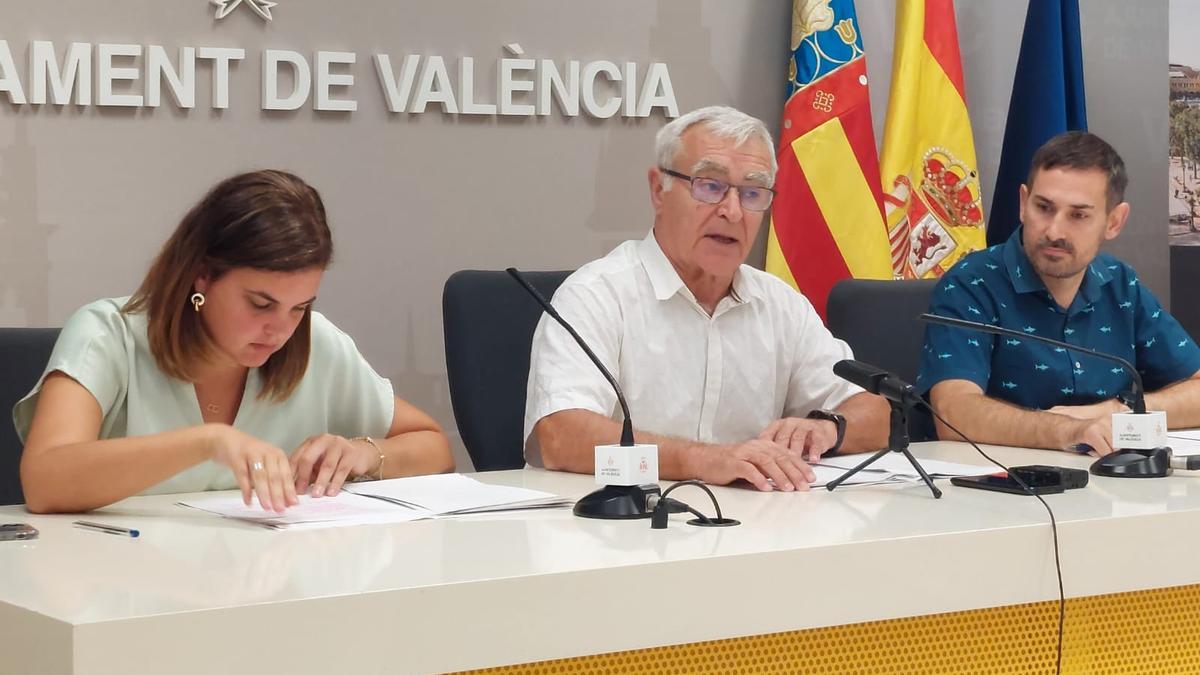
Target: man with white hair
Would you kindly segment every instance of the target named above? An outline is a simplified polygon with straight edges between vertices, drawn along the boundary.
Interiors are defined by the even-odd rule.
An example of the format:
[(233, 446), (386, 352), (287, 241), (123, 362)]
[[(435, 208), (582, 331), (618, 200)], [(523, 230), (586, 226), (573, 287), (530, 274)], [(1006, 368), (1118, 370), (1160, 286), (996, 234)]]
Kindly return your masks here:
[[(657, 165), (649, 169), (648, 180), (655, 217), (652, 231), (644, 240), (624, 242), (605, 257), (583, 266), (566, 280), (552, 299), (557, 311), (572, 324), (622, 386), (629, 405), (637, 442), (658, 444), (660, 475), (666, 479), (699, 479), (716, 485), (746, 480), (762, 491), (805, 489), (815, 478), (807, 463), (832, 450), (852, 453), (886, 446), (889, 409), (885, 401), (833, 375), (833, 363), (853, 356), (848, 346), (829, 333), (807, 299), (779, 279), (744, 264), (772, 198), (776, 169), (771, 136), (761, 121), (729, 107), (712, 106), (689, 112), (661, 128), (656, 139)], [(543, 316), (533, 338), (525, 420), (526, 458), (532, 465), (587, 474), (594, 470), (594, 446), (614, 443), (621, 434), (616, 394), (570, 336), (557, 323)]]

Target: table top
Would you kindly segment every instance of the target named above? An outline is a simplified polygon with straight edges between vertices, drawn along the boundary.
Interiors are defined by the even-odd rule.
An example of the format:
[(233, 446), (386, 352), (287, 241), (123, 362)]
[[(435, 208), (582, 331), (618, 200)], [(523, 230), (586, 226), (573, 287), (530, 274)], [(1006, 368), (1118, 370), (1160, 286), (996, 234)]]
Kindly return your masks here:
[[(133, 497), (88, 515), (87, 519), (141, 530), (138, 540), (72, 528), (79, 515), (32, 515), (19, 506), (0, 508), (3, 521), (31, 523), (41, 531), (39, 540), (0, 544), (0, 600), (74, 624), (244, 604), (482, 581), (526, 575), (559, 573), (786, 550), (816, 549), (918, 537), (932, 537), (1011, 528), (1047, 528), (1048, 518), (1044, 508), (1033, 498), (959, 488), (939, 480), (946, 496), (935, 501), (924, 485), (846, 487), (834, 492), (760, 493), (742, 488), (714, 488), (726, 515), (744, 522), (735, 528), (696, 528), (676, 515), (667, 531), (652, 531), (647, 521), (599, 521), (573, 517), (569, 509), (540, 510), (391, 524), (292, 532), (272, 531), (176, 505), (182, 495)], [(1200, 511), (1200, 480), (1181, 473), (1165, 479), (1139, 480), (1092, 477), (1087, 488), (1047, 497), (1061, 526), (1083, 521)], [(473, 474), (483, 481), (546, 490), (576, 499), (594, 488), (592, 477), (530, 469)], [(986, 448), (1004, 462), (1088, 466), (1090, 458), (1010, 448)], [(952, 443), (914, 444), (917, 456), (985, 464), (968, 446)], [(673, 495), (711, 514), (707, 497), (696, 488), (682, 488)]]
[[(137, 540), (74, 528), (78, 515), (32, 515), (19, 506), (0, 508), (0, 521), (27, 522), (41, 530), (37, 541), (0, 543), (0, 604), (33, 612), (76, 627), (148, 617), (398, 592), (414, 608), (478, 601), (521, 602), (529, 616), (549, 615), (571, 603), (614, 604), (665, 594), (701, 597), (680, 602), (680, 611), (698, 611), (715, 600), (729, 599), (728, 626), (660, 631), (656, 638), (561, 644), (544, 658), (727, 636), (730, 625), (751, 634), (1054, 599), (1057, 595), (1048, 515), (1036, 498), (955, 487), (942, 479), (943, 499), (935, 500), (924, 485), (846, 487), (833, 491), (761, 493), (743, 488), (713, 488), (726, 515), (743, 521), (731, 529), (687, 526), (684, 515), (673, 516), (668, 530), (650, 530), (649, 520), (605, 521), (576, 518), (565, 508), (304, 531), (273, 531), (177, 505), (186, 495), (133, 497), (87, 515), (87, 519), (141, 530)], [(1161, 479), (1120, 479), (1091, 476), (1088, 487), (1045, 497), (1057, 515), (1068, 597), (1200, 583), (1200, 537), (1186, 536), (1200, 521), (1200, 480), (1185, 472)], [(486, 482), (527, 487), (577, 498), (595, 488), (592, 477), (529, 469), (473, 474)], [(1087, 467), (1091, 458), (1044, 451), (984, 446), (995, 458), (1007, 463)], [(968, 445), (933, 441), (912, 446), (917, 457), (986, 464)], [(537, 659), (515, 652), (500, 659), (420, 663), (434, 669)], [(709, 514), (712, 507), (701, 490), (688, 487), (673, 494)], [(762, 592), (760, 607), (743, 607), (747, 586)], [(456, 630), (471, 631), (472, 616), (455, 616)]]

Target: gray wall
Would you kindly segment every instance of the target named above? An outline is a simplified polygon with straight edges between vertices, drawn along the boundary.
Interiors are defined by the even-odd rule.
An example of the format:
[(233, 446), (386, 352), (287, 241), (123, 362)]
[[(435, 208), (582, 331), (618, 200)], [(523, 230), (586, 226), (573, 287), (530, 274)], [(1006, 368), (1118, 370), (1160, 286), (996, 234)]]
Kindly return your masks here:
[[(648, 230), (650, 218), (644, 173), (652, 161), (652, 137), (664, 119), (480, 118), (387, 114), (369, 57), (376, 52), (476, 57), (477, 91), (490, 92), (502, 44), (519, 41), (531, 58), (668, 62), (681, 111), (711, 103), (733, 104), (777, 127), (783, 99), (791, 0), (739, 2), (677, 0), (568, 3), (544, 0), (331, 3), (324, 0), (281, 0), (269, 25), (242, 7), (218, 24), (207, 0), (128, 0), (118, 3), (63, 0), (53, 3), (0, 3), (0, 39), (8, 39), (23, 73), (28, 39), (52, 39), (61, 52), (68, 41), (243, 47), (248, 58), (234, 69), (231, 106), (221, 113), (208, 108), (207, 70), (199, 78), (197, 110), (0, 106), (0, 325), (56, 325), (93, 297), (125, 295), (136, 286), (153, 254), (187, 208), (218, 179), (247, 168), (278, 167), (295, 171), (323, 191), (339, 250), (321, 291), (318, 307), (356, 338), (362, 351), (402, 394), (453, 429), (442, 349), (440, 294), (445, 277), (461, 268), (571, 269)], [(1112, 250), (1137, 265), (1145, 281), (1165, 299), (1168, 288), (1165, 223), (1166, 89), (1166, 1), (1081, 0), (1091, 128), (1113, 141), (1131, 166), (1134, 222)], [(985, 202), (990, 200), (1024, 14), (1024, 2), (959, 1), (958, 20)], [(353, 114), (259, 111), (260, 52), (265, 48), (355, 51), (359, 110)], [(894, 0), (858, 0), (877, 128), (882, 130), (890, 68)], [(761, 245), (750, 261), (761, 265)]]
[[(440, 309), (441, 285), (453, 271), (466, 268), (570, 269), (606, 252), (622, 239), (643, 236), (651, 224), (644, 175), (653, 160), (652, 139), (664, 118), (457, 118), (433, 112), (411, 116), (387, 114), (368, 55), (378, 53), (476, 57), (476, 91), (492, 92), (502, 45), (518, 41), (533, 58), (668, 62), (681, 110), (715, 102), (734, 103), (754, 115), (776, 121), (783, 106), (784, 49), (790, 18), (790, 0), (751, 3), (620, 0), (586, 4), (543, 0), (331, 3), (326, 0), (281, 0), (269, 25), (242, 7), (218, 24), (208, 0), (128, 0), (118, 3), (65, 0), (55, 3), (0, 3), (0, 38), (10, 41), (20, 72), (25, 73), (29, 39), (54, 40), (60, 56), (69, 41), (243, 47), (248, 58), (234, 69), (229, 110), (210, 110), (207, 71), (198, 77), (198, 108), (184, 113), (171, 106), (141, 110), (0, 105), (0, 325), (57, 325), (91, 298), (126, 295), (136, 287), (150, 259), (183, 214), (217, 179), (257, 166), (293, 169), (323, 192), (337, 246), (336, 259), (321, 288), (318, 308), (351, 334), (378, 371), (392, 379), (399, 393), (454, 428), (445, 375)], [(260, 55), (263, 48), (290, 49), (311, 55), (316, 49), (357, 51), (356, 113), (264, 113), (259, 109)]]
[(1159, 297), (1165, 307), (1171, 307), (1170, 259), (1166, 224), (1168, 216), (1168, 104), (1167, 50), (1168, 0), (1129, 2), (1122, 0), (1080, 0), (1089, 129), (1110, 141), (1126, 161), (1130, 182), (1126, 197), (1132, 206), (1129, 224), (1119, 238), (1108, 246), (1108, 250), (1137, 268), (1139, 278)]

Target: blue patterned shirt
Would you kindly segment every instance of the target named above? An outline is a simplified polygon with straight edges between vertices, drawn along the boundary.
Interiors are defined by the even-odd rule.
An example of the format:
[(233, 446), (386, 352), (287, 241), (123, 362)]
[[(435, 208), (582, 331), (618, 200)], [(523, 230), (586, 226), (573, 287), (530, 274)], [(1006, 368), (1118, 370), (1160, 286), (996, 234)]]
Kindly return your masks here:
[[(1007, 242), (970, 255), (946, 273), (934, 289), (930, 303), (931, 313), (991, 324), (1086, 347), (1125, 358), (1137, 367), (1149, 392), (1191, 377), (1200, 369), (1200, 349), (1179, 324), (1140, 283), (1133, 268), (1102, 252), (1093, 260), (1070, 307), (1064, 310), (1056, 303), (1025, 254), (1021, 240), (1023, 228), (1018, 228)], [(940, 381), (959, 378), (978, 384), (988, 396), (1028, 408), (1043, 409), (1058, 405), (1085, 405), (1113, 398), (1130, 389), (1132, 377), (1115, 363), (1034, 341), (936, 325), (927, 325), (920, 372), (915, 385), (924, 394)]]

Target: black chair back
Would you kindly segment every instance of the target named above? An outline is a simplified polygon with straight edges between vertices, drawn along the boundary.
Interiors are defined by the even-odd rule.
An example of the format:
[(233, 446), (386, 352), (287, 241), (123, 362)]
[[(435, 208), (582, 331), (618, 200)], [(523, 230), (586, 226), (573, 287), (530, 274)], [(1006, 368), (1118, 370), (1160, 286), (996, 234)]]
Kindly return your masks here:
[[(827, 324), (832, 333), (849, 344), (856, 359), (895, 373), (908, 382), (914, 382), (919, 370), (925, 325), (916, 317), (928, 311), (930, 295), (937, 280), (908, 280), (900, 281), (848, 279), (839, 282), (832, 288), (827, 305)], [(916, 441), (936, 438), (931, 418), (925, 410), (910, 412), (910, 440)]]
[(56, 328), (0, 328), (0, 425), (0, 506), (25, 503), (19, 475), (19, 467), (22, 447), (12, 422), (12, 410), (15, 404), (31, 390), (45, 368), (60, 330)]
[[(462, 440), (477, 471), (515, 469), (524, 467), (523, 428), (531, 343), (542, 309), (513, 278), (503, 271), (466, 270), (454, 273), (446, 282), (443, 295), (443, 320), (447, 371), (453, 411)], [(551, 298), (570, 271), (524, 272), (523, 276), (547, 298)]]

